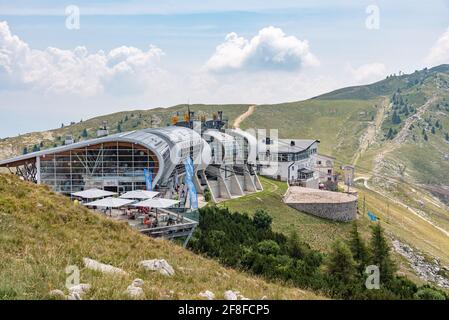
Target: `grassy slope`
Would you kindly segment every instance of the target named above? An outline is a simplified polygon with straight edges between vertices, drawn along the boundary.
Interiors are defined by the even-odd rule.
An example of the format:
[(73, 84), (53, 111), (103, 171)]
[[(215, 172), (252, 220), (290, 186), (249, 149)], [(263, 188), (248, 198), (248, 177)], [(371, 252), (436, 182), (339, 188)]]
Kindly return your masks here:
[[(273, 218), (273, 230), (284, 233), (288, 235), (293, 231), (297, 232), (300, 238), (310, 244), (313, 248), (326, 251), (330, 248), (333, 241), (339, 239), (345, 239), (348, 235), (351, 228), (351, 223), (340, 223), (334, 222), (297, 211), (282, 202), (282, 195), (287, 191), (287, 183), (261, 177), (261, 181), (264, 187), (264, 191), (252, 194), (220, 203), (219, 205), (228, 207), (231, 211), (246, 212), (251, 215), (258, 209), (263, 209), (270, 213)], [(362, 221), (363, 225), (366, 222)]]
[(380, 99), (364, 101), (360, 100), (308, 100), (299, 102), (271, 105), (261, 105), (256, 107), (256, 111), (242, 123), (242, 128), (256, 128), (279, 129), (279, 136), (283, 138), (292, 137), (308, 139), (317, 139), (321, 141), (319, 148), (320, 152), (332, 155), (338, 155), (341, 160), (348, 161), (356, 151), (359, 144), (359, 137), (366, 128), (375, 114), (376, 110), (375, 106), (380, 103)]
[[(0, 175), (0, 299), (39, 299), (48, 297), (48, 292), (53, 289), (64, 289), (66, 266), (75, 264), (82, 267), (82, 257), (88, 257), (123, 268), (130, 274), (124, 277), (112, 277), (81, 268), (81, 282), (93, 284), (92, 290), (85, 298), (100, 299), (117, 299), (126, 298), (123, 292), (135, 277), (139, 277), (145, 280), (144, 290), (147, 299), (163, 299), (165, 294), (174, 299), (198, 298), (198, 293), (205, 290), (211, 290), (216, 293), (217, 298), (222, 298), (224, 291), (229, 289), (241, 291), (243, 295), (250, 298), (259, 299), (264, 296), (275, 299), (313, 299), (318, 297), (311, 293), (283, 285), (270, 283), (258, 278), (220, 266), (217, 262), (198, 256), (168, 241), (157, 241), (142, 235), (131, 229), (126, 224), (111, 221), (82, 207), (76, 206), (63, 196), (54, 194), (45, 187), (25, 183), (10, 175)], [(175, 269), (176, 275), (170, 278), (158, 274), (144, 271), (137, 266), (140, 260), (164, 257)]]

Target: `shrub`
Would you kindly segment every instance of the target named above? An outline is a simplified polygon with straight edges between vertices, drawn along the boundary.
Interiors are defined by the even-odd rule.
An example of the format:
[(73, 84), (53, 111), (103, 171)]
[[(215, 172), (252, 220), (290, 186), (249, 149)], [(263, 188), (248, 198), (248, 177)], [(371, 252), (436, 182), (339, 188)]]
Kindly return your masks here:
[(271, 228), (272, 218), (265, 210), (257, 209), (259, 210), (256, 210), (253, 220), (254, 224), (257, 228), (262, 229), (268, 230)]
[(210, 190), (207, 188), (205, 188), (204, 193), (204, 200), (207, 202), (211, 201), (212, 198)]
[(415, 293), (414, 298), (420, 300), (444, 300), (446, 299), (445, 295), (441, 292), (437, 290), (427, 287), (425, 287), (420, 289)]

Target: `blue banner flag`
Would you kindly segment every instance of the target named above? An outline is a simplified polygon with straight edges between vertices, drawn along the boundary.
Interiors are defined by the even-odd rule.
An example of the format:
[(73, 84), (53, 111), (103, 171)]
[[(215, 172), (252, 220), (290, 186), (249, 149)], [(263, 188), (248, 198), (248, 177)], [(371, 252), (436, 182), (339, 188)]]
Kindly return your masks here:
[(184, 162), (186, 174), (185, 179), (188, 190), (190, 202), (190, 206), (193, 210), (198, 208), (198, 198), (197, 194), (196, 189), (193, 182), (194, 172), (194, 168), (192, 160), (189, 156)]
[(371, 221), (375, 222), (376, 220), (377, 222), (377, 218), (372, 212), (368, 211), (367, 213)]
[(152, 171), (148, 169), (144, 168), (144, 176), (145, 178), (146, 188), (148, 191), (152, 191)]

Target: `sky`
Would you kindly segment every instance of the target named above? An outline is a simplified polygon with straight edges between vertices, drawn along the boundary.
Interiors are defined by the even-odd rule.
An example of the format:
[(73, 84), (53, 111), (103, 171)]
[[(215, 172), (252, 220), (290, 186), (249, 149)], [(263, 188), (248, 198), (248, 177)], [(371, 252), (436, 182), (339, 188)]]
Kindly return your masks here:
[(20, 0), (10, 1), (0, 0), (0, 138), (59, 127), (70, 122), (119, 111), (170, 106), (183, 103), (221, 104), (226, 103), (278, 103), (306, 99), (338, 88), (378, 81), (393, 73), (408, 72), (449, 62), (449, 0), (410, 1), (360, 0), (333, 1), (329, 0), (301, 1), (280, 0), (274, 1), (203, 1), (197, 0), (135, 1), (102, 0), (84, 1)]

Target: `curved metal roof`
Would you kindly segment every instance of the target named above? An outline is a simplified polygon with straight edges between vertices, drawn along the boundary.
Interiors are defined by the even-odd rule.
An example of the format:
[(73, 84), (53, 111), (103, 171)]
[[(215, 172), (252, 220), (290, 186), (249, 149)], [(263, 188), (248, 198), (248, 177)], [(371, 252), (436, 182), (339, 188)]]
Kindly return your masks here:
[(154, 184), (159, 180), (164, 170), (165, 163), (170, 155), (170, 148), (165, 140), (154, 134), (140, 130), (138, 131), (134, 131), (109, 135), (108, 136), (82, 141), (71, 144), (34, 152), (0, 161), (0, 166), (4, 166), (4, 167), (17, 162), (21, 162), (38, 157), (62, 152), (71, 150), (109, 142), (128, 142), (137, 144), (147, 148), (155, 154), (158, 159), (160, 168), (154, 180)]
[(163, 155), (169, 148), (166, 142), (153, 134), (141, 131), (132, 131), (123, 133), (109, 135), (104, 137), (91, 139), (70, 144), (29, 153), (0, 161), (0, 165), (4, 165), (10, 163), (29, 159), (48, 154), (58, 153), (78, 148), (81, 148), (102, 143), (109, 142), (122, 141), (141, 144)]
[(204, 132), (204, 135), (211, 137), (220, 142), (224, 144), (234, 143), (235, 141), (234, 137), (228, 134), (222, 132), (215, 129), (209, 129)]
[(175, 145), (188, 146), (192, 144), (201, 144), (202, 140), (201, 135), (195, 131), (189, 128), (176, 126), (167, 126), (169, 127), (156, 128), (152, 128), (143, 130), (143, 131), (151, 133), (161, 137), (165, 139), (167, 143)]
[[(230, 129), (226, 130), (226, 133), (233, 136), (240, 137), (246, 140), (248, 144), (248, 151), (247, 160), (254, 163), (256, 162), (257, 154), (257, 139), (255, 136), (248, 132), (240, 129), (241, 128), (236, 128), (238, 129)], [(236, 139), (237, 141), (238, 143), (238, 139)], [(245, 146), (241, 146), (242, 148)]]

